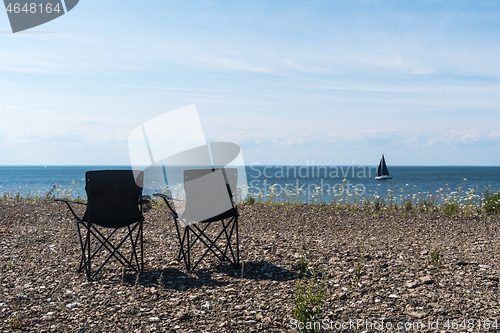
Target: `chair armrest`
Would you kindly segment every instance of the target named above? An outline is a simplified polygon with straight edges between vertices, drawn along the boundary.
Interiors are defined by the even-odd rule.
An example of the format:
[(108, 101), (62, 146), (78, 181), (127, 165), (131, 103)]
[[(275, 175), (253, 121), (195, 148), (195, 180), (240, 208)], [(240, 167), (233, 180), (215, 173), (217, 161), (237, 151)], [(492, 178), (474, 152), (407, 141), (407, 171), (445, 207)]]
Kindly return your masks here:
[(175, 199), (167, 195), (159, 193), (153, 193), (154, 196), (162, 198), (165, 202), (167, 206), (170, 210), (175, 218), (179, 217), (178, 216), (176, 212), (172, 207), (168, 201), (169, 200), (183, 201), (185, 200), (181, 200)]
[(159, 193), (154, 193), (153, 196), (157, 196), (162, 198), (166, 200), (172, 200), (184, 202), (186, 201), (181, 199), (176, 199), (167, 195)]
[(64, 202), (67, 206), (77, 221), (81, 221), (83, 219), (79, 217), (78, 216), (75, 212), (70, 204), (71, 203), (83, 205), (87, 205), (87, 204), (82, 202), (69, 200), (70, 199), (59, 198), (55, 198), (54, 201), (57, 202)]
[(72, 203), (84, 205), (86, 205), (88, 204), (80, 201), (75, 201), (63, 198), (55, 198), (54, 201), (58, 201), (68, 203)]
[(151, 199), (152, 198), (148, 195), (141, 195), (138, 199), (138, 203), (141, 207), (143, 213), (144, 213), (148, 211), (152, 208)]

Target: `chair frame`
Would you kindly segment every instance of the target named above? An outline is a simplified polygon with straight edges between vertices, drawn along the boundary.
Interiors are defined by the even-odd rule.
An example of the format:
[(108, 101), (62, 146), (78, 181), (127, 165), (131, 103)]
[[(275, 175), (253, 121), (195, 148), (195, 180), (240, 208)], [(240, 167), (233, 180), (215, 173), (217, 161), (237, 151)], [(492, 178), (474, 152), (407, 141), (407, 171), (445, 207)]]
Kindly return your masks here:
[[(238, 268), (240, 264), (238, 220), (239, 214), (237, 210), (237, 206), (234, 202), (232, 193), (227, 181), (225, 173), (226, 184), (233, 208), (235, 213), (224, 218), (213, 220), (207, 222), (203, 221), (191, 224), (185, 225), (181, 237), (181, 228), (179, 225), (179, 215), (168, 201), (186, 201), (175, 199), (165, 194), (155, 193), (152, 195), (162, 198), (165, 202), (170, 211), (170, 215), (173, 217), (177, 235), (180, 246), (177, 258), (178, 261), (183, 260), (186, 267), (187, 271), (191, 271), (195, 269), (205, 257), (210, 252), (216, 256), (221, 262), (228, 261), (234, 268)], [(191, 249), (199, 240), (205, 245), (206, 249), (193, 266), (191, 263)], [(222, 229), (213, 240), (208, 237), (205, 232), (209, 227), (218, 222), (222, 222)], [(226, 244), (223, 251), (216, 243), (225, 235)], [(236, 251), (233, 251), (231, 244), (233, 234), (235, 235), (236, 247)], [(198, 223), (204, 223), (203, 229), (199, 227)], [(228, 249), (230, 255), (228, 257)], [(194, 240), (191, 236), (190, 235), (194, 236)]]
[[(80, 201), (74, 201), (56, 197), (55, 202), (64, 202), (67, 206), (72, 214), (76, 223), (80, 248), (82, 253), (78, 270), (79, 274), (84, 268), (88, 282), (94, 281), (95, 277), (112, 257), (116, 259), (124, 266), (131, 269), (140, 275), (144, 270), (143, 226), (144, 218), (127, 226), (128, 231), (124, 238), (115, 246), (110, 241), (111, 237), (115, 234), (117, 230), (124, 227), (114, 228), (106, 228), (113, 230), (106, 236), (97, 228), (95, 223), (83, 221), (83, 217), (79, 217), (76, 213), (71, 204), (88, 205)], [(110, 253), (104, 261), (94, 273), (92, 273), (91, 266), (92, 259), (103, 247)], [(120, 247), (124, 244), (127, 238), (131, 240), (132, 252), (130, 259), (128, 259), (119, 251)], [(150, 197), (146, 195), (141, 195), (139, 202), (141, 217), (143, 213), (143, 203), (150, 202)], [(91, 238), (94, 237), (99, 243), (97, 249), (91, 253)], [(138, 242), (140, 242), (140, 263), (136, 250)], [(87, 232), (83, 238), (82, 234), (82, 229)], [(133, 233), (138, 229), (134, 238)]]

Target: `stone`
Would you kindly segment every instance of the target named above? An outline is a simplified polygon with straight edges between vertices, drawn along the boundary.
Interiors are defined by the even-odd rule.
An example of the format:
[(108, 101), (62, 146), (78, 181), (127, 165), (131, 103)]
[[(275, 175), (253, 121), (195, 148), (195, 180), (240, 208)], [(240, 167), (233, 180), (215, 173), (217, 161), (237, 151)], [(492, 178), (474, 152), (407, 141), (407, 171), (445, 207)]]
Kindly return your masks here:
[(424, 276), (420, 278), (420, 282), (423, 284), (432, 284), (434, 282), (433, 278), (429, 275), (425, 276)]
[(417, 285), (418, 287), (418, 282), (416, 281), (410, 281), (406, 283), (406, 287), (410, 289), (415, 288)]
[(176, 321), (181, 321), (185, 320), (189, 318), (189, 313), (185, 312), (178, 312), (176, 316)]
[(70, 309), (72, 309), (76, 307), (77, 307), (78, 304), (76, 303), (68, 303), (70, 304), (66, 304), (66, 307)]
[(415, 318), (420, 319), (424, 317), (425, 317), (426, 314), (423, 312), (411, 311), (407, 313), (409, 314), (409, 315)]

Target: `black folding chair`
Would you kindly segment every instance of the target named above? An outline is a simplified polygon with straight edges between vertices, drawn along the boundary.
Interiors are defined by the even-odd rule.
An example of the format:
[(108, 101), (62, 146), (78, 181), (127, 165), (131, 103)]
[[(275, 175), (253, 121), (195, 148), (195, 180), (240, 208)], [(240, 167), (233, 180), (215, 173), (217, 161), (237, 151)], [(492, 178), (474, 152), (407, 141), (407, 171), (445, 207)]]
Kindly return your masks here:
[[(194, 270), (208, 253), (212, 253), (222, 262), (227, 261), (235, 267), (239, 267), (239, 254), (238, 213), (233, 194), (236, 194), (236, 190), (238, 174), (236, 168), (223, 168), (219, 169), (196, 169), (184, 171), (185, 208), (180, 217), (169, 201), (175, 200), (164, 194), (155, 193), (154, 195), (163, 198), (173, 217), (180, 246), (178, 260), (183, 260), (188, 271)], [(195, 263), (191, 266), (192, 250), (197, 244), (201, 245), (205, 250)], [(212, 235), (208, 234), (212, 226), (219, 222), (221, 227)], [(181, 234), (181, 227), (185, 228)]]
[[(125, 170), (104, 170), (100, 171), (90, 171), (85, 174), (86, 183), (87, 203), (78, 202), (60, 198), (54, 199), (65, 203), (75, 218), (80, 246), (82, 253), (78, 273), (84, 268), (88, 281), (92, 281), (104, 266), (112, 257), (119, 261), (122, 265), (133, 270), (138, 273), (142, 273), (144, 267), (143, 260), (143, 206), (150, 201), (150, 196), (142, 196), (143, 173), (139, 171)], [(125, 254), (119, 251), (128, 238), (130, 241), (131, 247), (130, 260)], [(86, 210), (83, 217), (79, 217), (73, 208), (72, 204), (86, 205)], [(97, 256), (102, 262), (98, 269), (92, 273), (91, 264)], [(138, 257), (137, 248), (140, 242), (140, 263)], [(115, 236), (120, 237), (121, 230), (125, 235), (117, 241)], [(96, 248), (91, 251), (91, 245)]]

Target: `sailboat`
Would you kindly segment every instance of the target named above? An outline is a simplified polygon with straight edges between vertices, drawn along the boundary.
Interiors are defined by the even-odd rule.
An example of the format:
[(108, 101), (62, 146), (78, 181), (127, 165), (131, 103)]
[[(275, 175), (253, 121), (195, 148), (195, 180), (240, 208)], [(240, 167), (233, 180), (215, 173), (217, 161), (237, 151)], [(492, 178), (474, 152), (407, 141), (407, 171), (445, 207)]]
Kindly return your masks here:
[(389, 174), (385, 161), (384, 156), (383, 154), (377, 170), (377, 173), (375, 179), (383, 180), (384, 179), (390, 179), (394, 178)]

